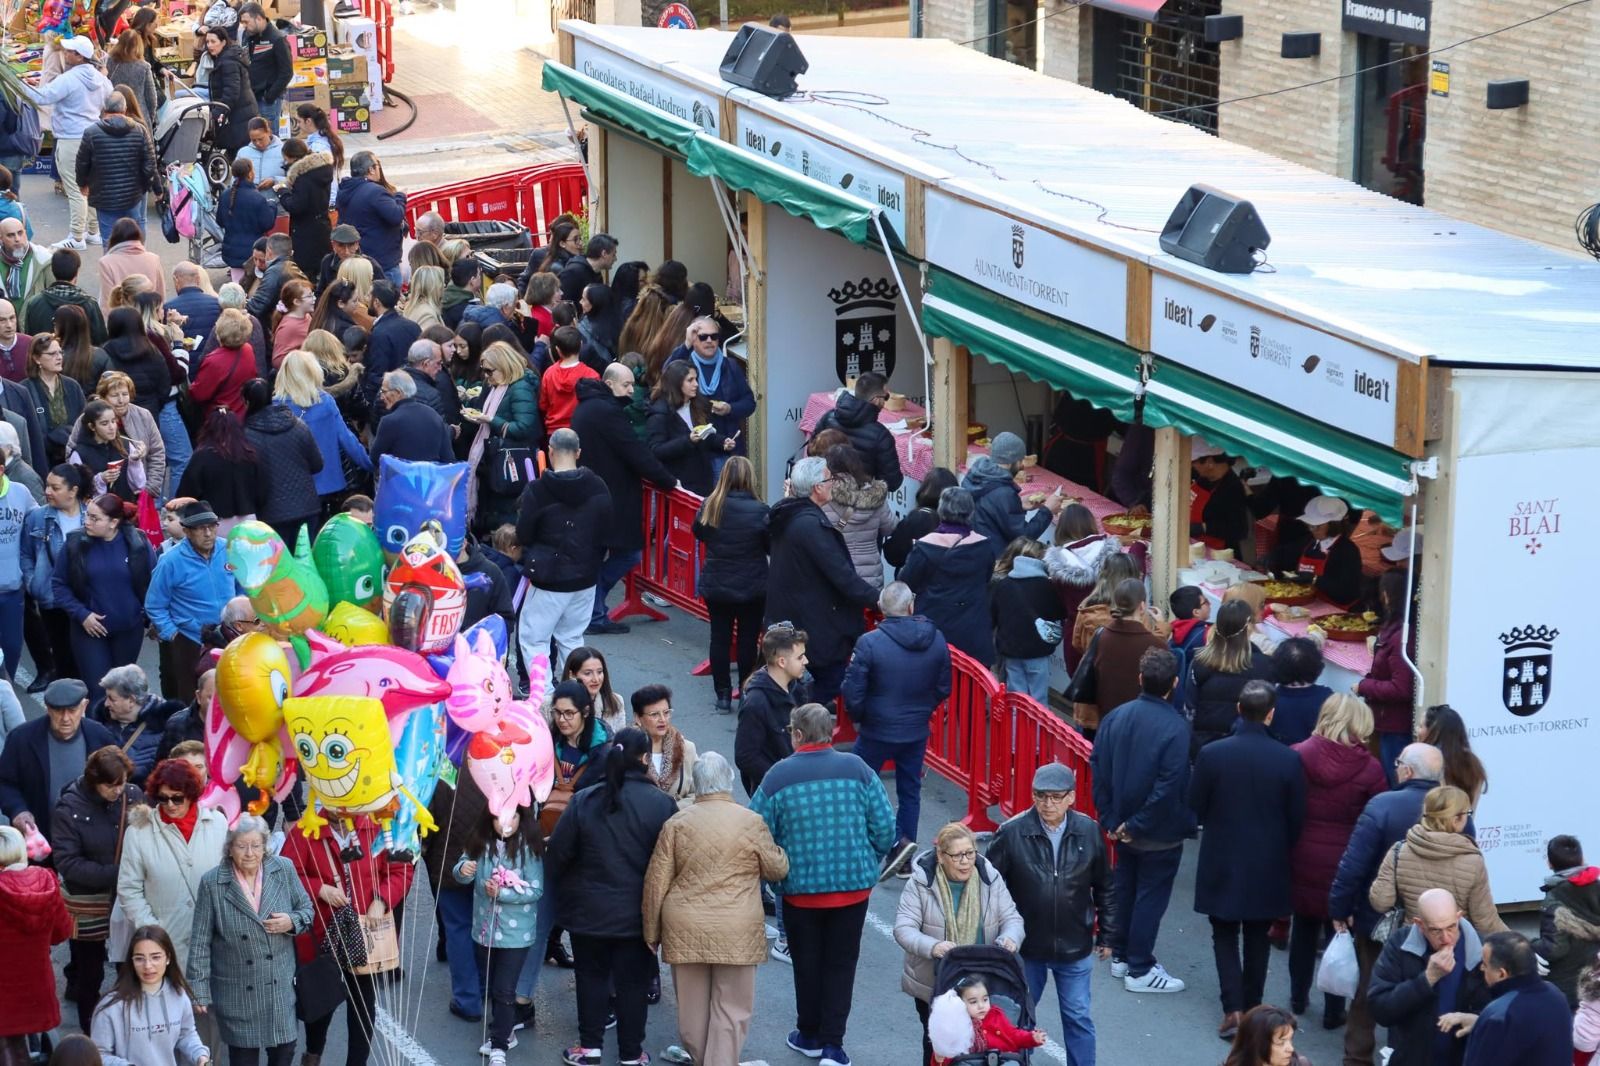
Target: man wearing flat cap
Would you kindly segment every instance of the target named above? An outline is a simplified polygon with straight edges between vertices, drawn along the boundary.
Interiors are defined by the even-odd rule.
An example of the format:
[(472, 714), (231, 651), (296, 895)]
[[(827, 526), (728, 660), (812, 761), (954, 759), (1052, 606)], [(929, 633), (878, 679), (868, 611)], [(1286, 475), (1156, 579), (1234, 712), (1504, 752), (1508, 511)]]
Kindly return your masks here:
[(43, 693), (46, 716), (27, 722), (10, 733), (0, 754), (0, 808), (14, 826), (25, 833), (33, 825), (48, 841), (51, 837), (51, 813), (62, 790), (82, 775), (89, 754), (104, 746), (117, 744), (111, 732), (98, 722), (84, 720), (88, 702), (88, 688), (81, 680), (64, 678), (53, 681)]
[(365, 258), (372, 264), (375, 277), (383, 277), (383, 269), (372, 256), (362, 253), (360, 234), (353, 225), (343, 223), (334, 227), (330, 235), (331, 250), (322, 259), (316, 281), (316, 291), (319, 295), (334, 281), (343, 262), (350, 258)]
[(1094, 820), (1073, 810), (1076, 784), (1075, 772), (1060, 763), (1039, 766), (1032, 783), (1033, 807), (1001, 825), (986, 854), (1008, 888), (1024, 921), (1026, 935), (1020, 950), (1030, 993), (1037, 1007), (1048, 976), (1054, 976), (1062, 1023), (1061, 1040), (1074, 1066), (1092, 1066), (1095, 1062), (1095, 1029), (1090, 1013), (1090, 993), (1095, 957), (1108, 958), (1116, 911), (1111, 907), (1112, 875), (1104, 839)]
[(208, 501), (196, 500), (182, 505), (177, 514), (185, 538), (163, 552), (151, 576), (145, 603), (146, 613), (160, 643), (161, 688), (166, 698), (187, 702), (193, 700), (197, 682), (197, 669), (202, 652), (202, 629), (220, 622), (224, 607), (238, 592), (233, 576), (226, 568), (225, 554), (218, 542), (218, 518)]

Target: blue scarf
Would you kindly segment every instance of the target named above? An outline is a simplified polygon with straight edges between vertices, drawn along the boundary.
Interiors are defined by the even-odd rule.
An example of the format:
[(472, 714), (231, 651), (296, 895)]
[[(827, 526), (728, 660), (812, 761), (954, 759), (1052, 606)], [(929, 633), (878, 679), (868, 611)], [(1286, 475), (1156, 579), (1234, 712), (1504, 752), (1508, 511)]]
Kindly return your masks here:
[(702, 394), (711, 395), (716, 393), (720, 384), (720, 377), (725, 361), (725, 355), (719, 346), (713, 361), (709, 363), (702, 361), (695, 349), (690, 348), (689, 354), (697, 370)]

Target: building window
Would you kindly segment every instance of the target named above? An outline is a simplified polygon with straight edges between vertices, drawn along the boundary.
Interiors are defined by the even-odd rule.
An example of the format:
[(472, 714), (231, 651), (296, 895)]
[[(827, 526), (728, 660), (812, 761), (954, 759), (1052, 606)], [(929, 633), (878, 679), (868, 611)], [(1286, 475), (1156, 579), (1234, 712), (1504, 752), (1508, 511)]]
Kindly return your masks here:
[(1365, 187), (1414, 204), (1422, 204), (1424, 195), (1423, 151), (1426, 129), (1426, 103), (1428, 98), (1426, 46), (1383, 39), (1365, 34), (1356, 34), (1359, 73), (1356, 79), (1356, 123), (1354, 180)]
[(1143, 110), (1156, 113), (1181, 108), (1191, 109), (1165, 116), (1216, 134), (1219, 84), (1219, 45), (1204, 40), (1204, 17), (1221, 13), (1221, 0), (1168, 0), (1152, 23), (1100, 8), (1093, 12), (1093, 87), (1125, 99)]
[(987, 0), (990, 34), (984, 43), (988, 54), (1030, 69), (1037, 69), (1037, 21), (1039, 14), (1036, 0)]

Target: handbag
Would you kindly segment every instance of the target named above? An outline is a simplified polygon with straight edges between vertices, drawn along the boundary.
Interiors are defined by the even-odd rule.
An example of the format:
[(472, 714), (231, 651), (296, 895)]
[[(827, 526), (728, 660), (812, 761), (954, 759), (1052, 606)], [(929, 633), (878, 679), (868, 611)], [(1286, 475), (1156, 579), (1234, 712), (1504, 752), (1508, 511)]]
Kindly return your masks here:
[(485, 483), (492, 494), (500, 496), (518, 496), (529, 482), (529, 465), (534, 462), (534, 449), (524, 446), (508, 444), (500, 437), (491, 434), (485, 444), (483, 463), (483, 474)]
[(389, 912), (379, 917), (374, 917), (364, 914), (359, 916), (359, 923), (364, 935), (364, 948), (367, 961), (364, 965), (353, 967), (351, 972), (362, 975), (374, 975), (395, 970), (399, 965), (399, 945), (393, 913)]
[(1398, 858), (1404, 844), (1403, 840), (1396, 843), (1391, 853), (1391, 857), (1395, 870), (1395, 904), (1381, 916), (1370, 934), (1370, 938), (1377, 943), (1386, 943), (1393, 931), (1405, 924), (1405, 905), (1399, 889), (1398, 874)]
[(178, 244), (181, 238), (178, 228), (176, 218), (170, 197), (164, 197), (160, 204), (160, 226), (163, 237), (170, 244)]
[(337, 962), (328, 954), (320, 953), (310, 961), (297, 966), (294, 982), (297, 1019), (307, 1023), (321, 1021), (346, 1001), (345, 979)]
[(557, 823), (574, 796), (579, 780), (588, 767), (588, 763), (584, 763), (567, 781), (561, 781), (558, 777), (552, 788), (549, 797), (538, 807), (538, 818), (541, 831), (547, 839), (553, 832)]
[[(333, 910), (327, 925), (321, 953), (330, 956), (343, 970), (354, 971), (367, 963), (366, 938), (361, 925), (360, 916), (351, 903), (347, 903)], [(339, 889), (349, 901), (354, 899), (330, 844), (323, 840), (324, 851), (339, 883)]]
[(1098, 705), (1098, 679), (1096, 663), (1098, 643), (1104, 628), (1096, 630), (1077, 668), (1070, 679), (1064, 693), (1065, 698), (1072, 703)]

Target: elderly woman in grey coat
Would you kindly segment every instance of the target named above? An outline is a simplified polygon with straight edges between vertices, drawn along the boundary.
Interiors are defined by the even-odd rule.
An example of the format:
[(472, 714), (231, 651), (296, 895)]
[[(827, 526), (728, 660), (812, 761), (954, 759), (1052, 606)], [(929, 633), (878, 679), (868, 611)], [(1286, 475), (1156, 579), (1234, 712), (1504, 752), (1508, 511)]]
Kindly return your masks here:
[(924, 1061), (931, 1061), (932, 1048), (927, 1036), (930, 998), (938, 960), (956, 946), (974, 944), (998, 945), (1015, 953), (1023, 941), (1024, 923), (1000, 874), (978, 851), (976, 836), (960, 822), (946, 824), (936, 835), (934, 848), (916, 857), (900, 901), (893, 936), (905, 953), (901, 988), (912, 997), (923, 1027)]
[(313, 905), (289, 860), (267, 854), (269, 828), (263, 819), (245, 814), (228, 834), (221, 863), (202, 877), (194, 913), (187, 973), (197, 1010), (214, 1014), (220, 1037), (229, 1049), (229, 1066), (258, 1066), (265, 1048), (267, 1066), (291, 1066), (297, 1035), (294, 986), (296, 963), (294, 937), (311, 928)]

